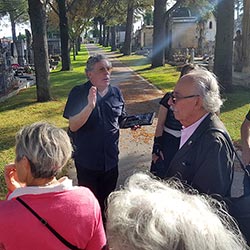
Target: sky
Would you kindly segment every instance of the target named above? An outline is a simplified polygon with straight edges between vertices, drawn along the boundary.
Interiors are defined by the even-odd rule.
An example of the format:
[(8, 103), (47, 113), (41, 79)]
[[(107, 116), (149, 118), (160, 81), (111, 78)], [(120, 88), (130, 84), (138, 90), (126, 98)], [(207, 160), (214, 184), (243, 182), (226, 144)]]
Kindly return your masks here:
[[(10, 18), (6, 16), (0, 20), (0, 38), (7, 37), (12, 37), (11, 26), (9, 19)], [(24, 24), (20, 25), (16, 25), (16, 34), (18, 37), (19, 33), (24, 34), (25, 34), (25, 29), (27, 29), (31, 31), (30, 26), (29, 24)]]
[[(12, 37), (11, 26), (8, 15), (6, 16), (0, 20), (0, 38), (7, 37)], [(27, 29), (31, 31), (30, 24), (25, 24), (27, 25), (21, 24), (23, 25), (16, 25), (16, 34), (18, 37), (19, 33), (24, 34), (25, 34), (25, 29)], [(141, 21), (140, 21), (136, 23), (134, 29), (137, 30), (139, 28), (141, 28)], [(169, 0), (169, 1), (170, 6), (172, 6), (174, 1), (173, 0)]]

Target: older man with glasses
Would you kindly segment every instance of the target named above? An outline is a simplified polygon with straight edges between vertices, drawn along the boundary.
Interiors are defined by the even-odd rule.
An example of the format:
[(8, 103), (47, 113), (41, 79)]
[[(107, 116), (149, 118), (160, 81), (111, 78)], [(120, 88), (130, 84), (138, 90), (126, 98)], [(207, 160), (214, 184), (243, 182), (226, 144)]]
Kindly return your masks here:
[(111, 62), (103, 55), (99, 54), (90, 57), (86, 64), (86, 74), (89, 80), (85, 83), (74, 87), (70, 93), (66, 105), (63, 116), (69, 120), (69, 128), (73, 143), (75, 147), (74, 159), (77, 172), (78, 184), (90, 188), (97, 198), (101, 207), (103, 213), (104, 211), (104, 205), (106, 197), (115, 189), (118, 176), (118, 154), (119, 126), (126, 117), (123, 97), (120, 90), (115, 86), (110, 85), (111, 70), (112, 68)]
[(172, 108), (176, 119), (180, 121), (183, 127), (181, 131), (181, 137), (179, 149), (171, 162), (167, 173), (167, 177), (176, 177), (182, 180), (187, 184), (190, 185), (202, 193), (212, 194), (216, 193), (225, 196), (230, 194), (233, 173), (234, 153), (228, 142), (229, 136), (223, 124), (217, 115), (223, 102), (220, 96), (219, 86), (215, 75), (204, 69), (196, 69), (179, 79), (168, 103)]

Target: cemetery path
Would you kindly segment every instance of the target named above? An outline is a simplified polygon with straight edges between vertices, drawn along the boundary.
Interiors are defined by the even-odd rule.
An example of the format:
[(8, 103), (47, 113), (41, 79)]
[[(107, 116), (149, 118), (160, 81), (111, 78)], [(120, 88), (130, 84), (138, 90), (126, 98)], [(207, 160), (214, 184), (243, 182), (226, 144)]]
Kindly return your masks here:
[[(163, 96), (163, 92), (158, 89), (125, 65), (120, 62), (115, 54), (111, 52), (106, 53), (94, 44), (88, 44), (86, 45), (90, 55), (97, 53), (105, 54), (110, 60), (112, 62), (113, 68), (111, 80), (111, 84), (119, 86), (123, 94), (125, 100), (127, 113), (130, 114), (134, 114), (150, 112), (156, 112), (156, 116), (152, 125), (150, 126), (145, 126), (135, 131), (128, 129), (120, 129), (120, 153), (118, 186), (123, 185), (126, 178), (135, 172), (140, 170), (144, 171), (149, 169), (151, 161), (151, 153), (158, 112), (160, 98)], [(233, 195), (237, 196), (242, 193), (242, 189), (241, 185), (243, 176), (242, 172), (237, 166), (236, 168), (233, 189)], [(71, 167), (69, 171), (69, 176), (76, 182), (75, 168)]]
[[(159, 106), (159, 100), (163, 95), (162, 91), (159, 90), (125, 65), (120, 62), (116, 57), (115, 53), (109, 52), (106, 53), (94, 44), (88, 44), (86, 45), (90, 55), (97, 53), (101, 53), (106, 55), (112, 63), (113, 69), (111, 79), (111, 84), (119, 86), (123, 94), (126, 105), (126, 110), (129, 115), (150, 112), (156, 112), (156, 117)], [(154, 134), (157, 118), (156, 118), (151, 126), (144, 126), (135, 131), (128, 129), (120, 129), (120, 140), (119, 147), (120, 151), (119, 158), (119, 171), (118, 186), (123, 184), (126, 178), (136, 171), (143, 170), (149, 170), (151, 159), (151, 153)], [(72, 167), (69, 172), (75, 183), (77, 182), (76, 180), (74, 167)]]

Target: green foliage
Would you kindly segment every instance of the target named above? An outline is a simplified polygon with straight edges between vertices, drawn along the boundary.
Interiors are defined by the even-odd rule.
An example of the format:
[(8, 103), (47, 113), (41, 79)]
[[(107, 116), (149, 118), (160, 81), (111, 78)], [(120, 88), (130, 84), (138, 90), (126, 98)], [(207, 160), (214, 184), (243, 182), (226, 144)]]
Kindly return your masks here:
[(97, 10), (98, 16), (107, 24), (105, 25), (111, 26), (116, 25), (120, 23), (124, 23), (126, 20), (126, 14), (127, 6), (123, 0), (104, 0), (99, 6)]
[(26, 0), (13, 0), (9, 1), (5, 0), (0, 0), (0, 15), (5, 16), (3, 15), (9, 14), (11, 17), (15, 22), (16, 23), (22, 23), (27, 22), (29, 18), (28, 13), (28, 1)]
[[(90, 21), (92, 17), (96, 15), (96, 1), (90, 0), (80, 0), (76, 1), (72, 1), (70, 9), (68, 6), (69, 11), (67, 17), (68, 15), (69, 32), (71, 40), (73, 41), (79, 37), (85, 30), (85, 33), (90, 26), (91, 22), (92, 21)], [(87, 8), (83, 8), (82, 6), (88, 6)]]

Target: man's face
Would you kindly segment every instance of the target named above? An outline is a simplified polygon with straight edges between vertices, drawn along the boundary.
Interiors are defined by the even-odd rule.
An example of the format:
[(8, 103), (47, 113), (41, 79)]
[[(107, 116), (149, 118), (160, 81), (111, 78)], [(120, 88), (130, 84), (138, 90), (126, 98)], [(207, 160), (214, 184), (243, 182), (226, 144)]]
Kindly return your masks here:
[(109, 84), (110, 83), (111, 67), (110, 63), (106, 60), (101, 60), (103, 61), (98, 62), (94, 65), (92, 70), (87, 73), (89, 79), (94, 86), (98, 88), (97, 89), (101, 91), (105, 89)]
[(194, 88), (196, 87), (191, 76), (186, 75), (179, 80), (176, 85), (174, 91), (172, 95), (172, 98), (169, 99), (168, 104), (172, 106), (174, 113), (175, 118), (180, 121), (183, 126), (187, 127), (193, 124), (197, 119), (197, 115), (199, 114), (201, 106), (201, 99), (198, 93), (198, 90)]

